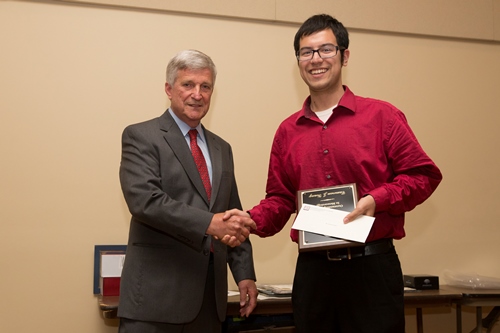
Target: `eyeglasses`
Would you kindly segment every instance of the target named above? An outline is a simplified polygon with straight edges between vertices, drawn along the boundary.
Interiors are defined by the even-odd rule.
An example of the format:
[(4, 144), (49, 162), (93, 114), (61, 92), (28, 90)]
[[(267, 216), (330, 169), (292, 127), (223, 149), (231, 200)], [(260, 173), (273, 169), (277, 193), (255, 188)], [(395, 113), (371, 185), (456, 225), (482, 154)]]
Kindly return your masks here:
[(310, 48), (303, 48), (298, 51), (296, 55), (297, 59), (300, 61), (308, 61), (312, 59), (313, 59), (315, 53), (317, 52), (320, 58), (323, 59), (331, 58), (335, 56), (338, 52), (340, 50), (344, 50), (344, 48), (331, 44), (326, 44), (315, 50)]

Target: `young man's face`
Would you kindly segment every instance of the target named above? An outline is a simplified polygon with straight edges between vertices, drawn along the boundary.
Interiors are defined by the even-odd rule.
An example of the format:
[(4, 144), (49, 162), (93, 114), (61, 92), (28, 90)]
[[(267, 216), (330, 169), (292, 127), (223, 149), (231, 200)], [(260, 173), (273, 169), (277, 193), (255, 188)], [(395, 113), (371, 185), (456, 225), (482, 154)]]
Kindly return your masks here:
[(176, 79), (172, 87), (169, 83), (165, 83), (165, 91), (171, 102), (171, 109), (180, 119), (193, 128), (197, 126), (201, 120), (207, 113), (209, 109), (211, 97), (213, 92), (213, 79), (212, 72), (208, 69), (199, 69), (195, 70), (187, 69), (178, 71)]
[[(334, 57), (322, 59), (317, 52), (314, 52), (311, 60), (301, 61), (298, 62), (301, 77), (309, 87), (311, 93), (334, 90), (342, 87), (341, 72), (341, 67), (346, 66), (349, 56), (349, 50), (344, 50), (344, 59), (342, 63), (340, 49)], [(305, 48), (315, 50), (319, 49), (323, 46), (330, 45), (338, 46), (336, 38), (331, 29), (326, 29), (301, 38), (299, 52)]]

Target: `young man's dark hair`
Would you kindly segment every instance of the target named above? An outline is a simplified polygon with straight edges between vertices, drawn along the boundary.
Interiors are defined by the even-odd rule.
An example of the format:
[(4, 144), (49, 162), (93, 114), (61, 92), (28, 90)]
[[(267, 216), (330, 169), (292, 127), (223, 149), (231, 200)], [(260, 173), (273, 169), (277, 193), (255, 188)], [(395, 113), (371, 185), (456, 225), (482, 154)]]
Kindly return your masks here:
[(344, 57), (344, 50), (349, 47), (349, 37), (348, 32), (344, 25), (336, 19), (326, 14), (319, 14), (311, 17), (305, 21), (297, 32), (294, 39), (294, 44), (295, 54), (298, 54), (300, 45), (300, 39), (305, 36), (308, 36), (316, 32), (328, 29), (331, 29), (335, 36), (338, 44), (341, 55), (341, 60), (343, 63)]

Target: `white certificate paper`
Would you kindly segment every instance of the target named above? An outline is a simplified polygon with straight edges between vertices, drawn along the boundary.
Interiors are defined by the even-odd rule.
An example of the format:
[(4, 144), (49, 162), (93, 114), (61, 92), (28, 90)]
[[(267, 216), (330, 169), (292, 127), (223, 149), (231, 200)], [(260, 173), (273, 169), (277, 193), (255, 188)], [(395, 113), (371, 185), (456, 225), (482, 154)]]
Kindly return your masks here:
[(344, 211), (308, 204), (303, 204), (296, 218), (292, 227), (294, 229), (348, 240), (362, 243), (366, 242), (366, 240), (373, 224), (375, 217), (361, 216), (349, 223), (344, 224), (343, 219), (348, 213)]

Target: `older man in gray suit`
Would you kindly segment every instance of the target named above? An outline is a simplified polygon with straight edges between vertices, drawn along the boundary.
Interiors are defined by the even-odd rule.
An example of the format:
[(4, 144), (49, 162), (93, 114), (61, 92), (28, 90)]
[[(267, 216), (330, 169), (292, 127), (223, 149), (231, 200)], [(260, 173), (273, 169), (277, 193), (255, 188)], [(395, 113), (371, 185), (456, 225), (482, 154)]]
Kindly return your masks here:
[[(251, 228), (255, 228), (255, 223), (249, 218), (234, 216), (226, 221), (222, 218), (226, 210), (241, 209), (234, 171), (232, 151), (229, 144), (203, 126), (200, 121), (208, 112), (216, 76), (216, 68), (209, 56), (195, 50), (186, 50), (177, 54), (168, 64), (165, 90), (171, 102), (170, 108), (160, 117), (127, 127), (123, 132), (120, 180), (125, 199), (132, 215), (126, 257), (122, 274), (118, 315), (121, 319), (119, 333), (144, 333), (171, 332), (180, 333), (221, 332), (221, 322), (225, 319), (227, 303), (227, 266), (228, 262), (240, 292), (241, 315), (248, 316), (256, 305), (257, 294), (251, 244), (248, 238)], [(194, 161), (202, 159), (201, 172)]]

